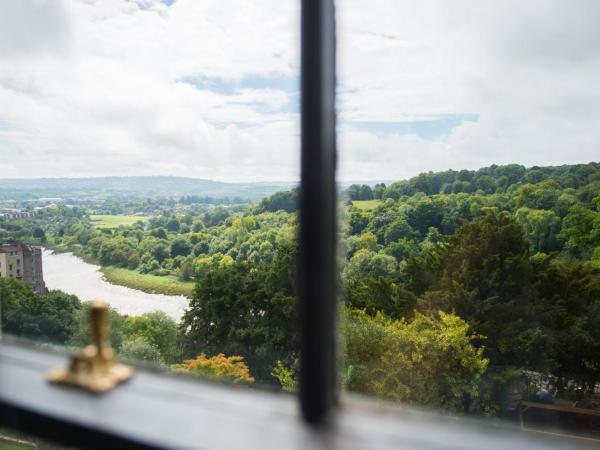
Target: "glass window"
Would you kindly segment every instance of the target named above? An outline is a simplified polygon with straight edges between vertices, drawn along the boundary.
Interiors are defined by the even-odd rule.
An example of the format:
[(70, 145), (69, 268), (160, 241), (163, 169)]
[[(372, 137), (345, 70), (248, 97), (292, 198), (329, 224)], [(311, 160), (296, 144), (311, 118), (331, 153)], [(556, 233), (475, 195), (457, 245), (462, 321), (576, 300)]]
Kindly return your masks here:
[(598, 21), (600, 9), (583, 2), (522, 3), (518, 2), (370, 2), (368, 9), (360, 1), (338, 1), (339, 47), (339, 175), (343, 200), (340, 238), (344, 311), (345, 367), (341, 375), (346, 390), (417, 407), (461, 415), (501, 418), (532, 429), (600, 438), (598, 415), (600, 404), (600, 296), (600, 166), (598, 159), (600, 99), (597, 80), (600, 75)]
[[(597, 11), (564, 3), (544, 5), (377, 1), (368, 8), (353, 0), (338, 1), (339, 21), (340, 258), (342, 364), (339, 378), (345, 391), (453, 415), (499, 418), (527, 429), (598, 439), (600, 356), (599, 250), (600, 164), (593, 161), (597, 145)], [(0, 18), (0, 46), (0, 101), (10, 106), (0, 112), (0, 161), (10, 161), (11, 180), (0, 180), (0, 223), (1, 257), (10, 262), (8, 277), (0, 280), (2, 333), (32, 340), (41, 346), (79, 349), (90, 342), (89, 300), (100, 297), (109, 304), (110, 342), (123, 359), (214, 380), (293, 391), (298, 387), (296, 281), (298, 188), (298, 4), (290, 1), (248, 5), (244, 2), (135, 1), (73, 2), (19, 2)], [(14, 257), (23, 258), (24, 280), (12, 280)]]
[(291, 387), (289, 374), (297, 365), (295, 273), (299, 161), (299, 3), (295, 0), (250, 4), (244, 1), (127, 1), (95, 2), (68, 0), (52, 2), (25, 1), (0, 7), (0, 104), (0, 165), (7, 180), (0, 180), (0, 209), (12, 212), (0, 219), (0, 243), (5, 244), (12, 264), (24, 266), (22, 283), (10, 278), (0, 280), (3, 332), (77, 350), (90, 342), (88, 301), (102, 299), (110, 305), (111, 344), (124, 359), (162, 366), (165, 370), (251, 385), (267, 385), (276, 389)]

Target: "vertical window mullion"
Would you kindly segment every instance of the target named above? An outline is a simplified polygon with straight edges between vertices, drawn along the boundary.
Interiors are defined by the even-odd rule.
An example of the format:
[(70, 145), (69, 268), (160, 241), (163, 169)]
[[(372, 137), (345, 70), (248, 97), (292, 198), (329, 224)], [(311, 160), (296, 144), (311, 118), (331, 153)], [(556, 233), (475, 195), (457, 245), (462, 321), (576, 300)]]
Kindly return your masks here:
[(336, 192), (335, 177), (336, 155), (335, 76), (335, 21), (333, 0), (302, 0), (301, 29), (301, 180), (300, 211), (299, 306), (301, 328), (300, 401), (304, 418), (310, 422), (320, 422), (326, 417), (336, 399), (336, 332), (335, 328), (337, 271), (336, 264)]

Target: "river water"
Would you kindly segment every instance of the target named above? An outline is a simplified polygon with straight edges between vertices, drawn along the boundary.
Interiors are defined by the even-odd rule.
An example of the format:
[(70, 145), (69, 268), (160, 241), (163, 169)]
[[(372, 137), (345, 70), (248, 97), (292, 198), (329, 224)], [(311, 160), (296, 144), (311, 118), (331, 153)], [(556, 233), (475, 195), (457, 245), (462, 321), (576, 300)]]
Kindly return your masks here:
[(44, 248), (43, 255), (43, 271), (44, 279), (48, 289), (58, 289), (64, 292), (75, 295), (82, 301), (100, 299), (105, 301), (122, 314), (127, 315), (140, 315), (144, 313), (158, 310), (164, 312), (178, 322), (188, 304), (188, 299), (183, 296), (178, 296), (148, 293), (118, 285), (114, 285), (104, 280), (103, 274), (99, 271), (100, 267), (86, 262), (71, 253), (54, 253)]

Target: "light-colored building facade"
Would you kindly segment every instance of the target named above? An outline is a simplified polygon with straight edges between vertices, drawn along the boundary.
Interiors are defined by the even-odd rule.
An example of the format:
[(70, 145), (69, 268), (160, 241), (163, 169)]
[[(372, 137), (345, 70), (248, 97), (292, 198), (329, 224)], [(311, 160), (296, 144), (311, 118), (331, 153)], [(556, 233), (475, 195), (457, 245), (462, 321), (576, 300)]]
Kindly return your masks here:
[(31, 287), (34, 292), (39, 293), (48, 292), (43, 279), (42, 254), (42, 247), (33, 246), (17, 242), (0, 244), (0, 277), (5, 277), (18, 279), (23, 281)]

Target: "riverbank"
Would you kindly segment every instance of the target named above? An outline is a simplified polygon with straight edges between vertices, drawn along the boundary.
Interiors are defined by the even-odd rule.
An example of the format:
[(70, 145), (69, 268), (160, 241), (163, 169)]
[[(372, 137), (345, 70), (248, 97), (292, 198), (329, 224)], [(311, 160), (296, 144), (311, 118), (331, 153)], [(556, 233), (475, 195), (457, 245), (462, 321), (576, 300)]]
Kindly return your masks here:
[(49, 289), (57, 289), (76, 296), (82, 301), (101, 299), (107, 302), (121, 314), (134, 316), (154, 311), (162, 311), (178, 322), (189, 304), (189, 299), (183, 295), (167, 295), (160, 293), (150, 293), (109, 282), (102, 272), (100, 266), (90, 264), (72, 253), (54, 253), (46, 249), (43, 252), (43, 269), (45, 283)]
[(51, 251), (56, 254), (65, 253), (71, 253), (89, 264), (96, 266), (101, 266), (100, 271), (109, 283), (134, 289), (153, 294), (176, 295), (182, 295), (191, 299), (195, 283), (192, 281), (184, 281), (180, 280), (174, 276), (160, 276), (149, 274), (142, 274), (134, 270), (109, 266), (102, 266), (100, 262), (83, 252), (81, 245), (76, 245), (71, 248), (60, 246), (45, 245), (46, 249)]
[(142, 274), (134, 270), (127, 269), (108, 266), (102, 266), (100, 270), (107, 282), (127, 287), (149, 293), (157, 293), (169, 295), (182, 295), (188, 297), (192, 295), (195, 283), (192, 281), (182, 281), (173, 276), (159, 276), (148, 274)]

